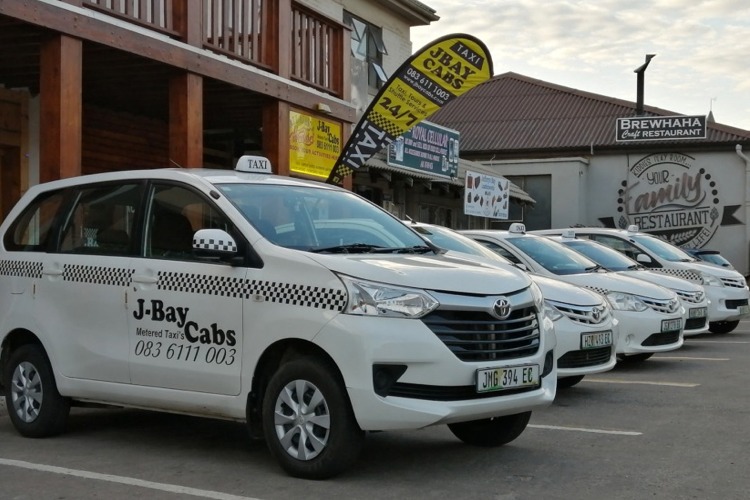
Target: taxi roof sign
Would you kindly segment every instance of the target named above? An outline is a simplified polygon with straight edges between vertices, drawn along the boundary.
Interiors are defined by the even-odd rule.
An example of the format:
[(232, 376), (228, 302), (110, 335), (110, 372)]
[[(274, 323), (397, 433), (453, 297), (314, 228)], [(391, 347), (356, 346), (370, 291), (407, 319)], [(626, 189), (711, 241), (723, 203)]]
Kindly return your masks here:
[(235, 170), (243, 172), (269, 174), (273, 173), (271, 164), (269, 159), (261, 156), (244, 155), (239, 158), (236, 165)]
[(512, 223), (509, 228), (509, 232), (512, 233), (516, 233), (525, 234), (526, 232), (526, 228), (524, 224), (520, 223)]
[(564, 229), (561, 235), (564, 238), (576, 238), (576, 234), (574, 229)]

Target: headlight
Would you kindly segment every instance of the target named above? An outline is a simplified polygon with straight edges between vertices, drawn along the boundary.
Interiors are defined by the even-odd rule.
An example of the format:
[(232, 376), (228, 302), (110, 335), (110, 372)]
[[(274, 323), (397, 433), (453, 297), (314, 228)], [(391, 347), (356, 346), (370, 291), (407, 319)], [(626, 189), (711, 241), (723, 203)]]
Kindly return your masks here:
[(532, 281), (530, 286), (530, 290), (532, 294), (534, 301), (536, 307), (538, 311), (542, 311), (544, 307), (544, 299), (543, 294), (540, 288), (536, 283)]
[(618, 310), (640, 312), (647, 310), (649, 307), (635, 295), (619, 292), (609, 292), (606, 296), (613, 309)]
[(343, 275), (339, 275), (348, 292), (348, 303), (344, 313), (348, 314), (374, 316), (410, 318), (417, 318), (425, 315), (438, 307), (439, 303), (433, 297), (421, 290), (406, 288), (358, 279)]
[(545, 300), (544, 303), (544, 315), (553, 321), (556, 321), (564, 317), (563, 313), (562, 313), (551, 303)]
[(703, 281), (703, 285), (722, 287), (724, 287), (724, 283), (720, 279), (713, 275), (707, 274), (709, 273), (699, 272), (700, 275)]

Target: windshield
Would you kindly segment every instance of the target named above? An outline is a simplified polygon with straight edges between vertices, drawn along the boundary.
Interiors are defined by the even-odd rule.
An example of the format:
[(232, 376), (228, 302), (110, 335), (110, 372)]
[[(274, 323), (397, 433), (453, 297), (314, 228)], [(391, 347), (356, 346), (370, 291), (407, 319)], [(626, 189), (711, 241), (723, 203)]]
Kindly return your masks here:
[(247, 220), (267, 239), (277, 245), (288, 248), (321, 253), (367, 253), (432, 252), (426, 242), (387, 212), (359, 196), (347, 191), (304, 186), (231, 183), (216, 186), (242, 213)]
[(690, 262), (696, 260), (687, 253), (680, 249), (658, 238), (647, 235), (640, 234), (631, 236), (632, 240), (643, 246), (661, 258), (668, 261), (675, 262)]
[(561, 244), (543, 237), (538, 237), (524, 236), (526, 237), (507, 238), (507, 242), (522, 251), (530, 258), (549, 271), (558, 275), (579, 274), (593, 271), (599, 268), (598, 264), (587, 257)]
[(507, 264), (510, 264), (510, 261), (468, 237), (447, 228), (436, 226), (410, 225), (411, 228), (424, 236), (434, 244), (445, 249), (478, 256)]
[(637, 262), (627, 257), (618, 251), (599, 243), (588, 240), (563, 240), (562, 243), (571, 248), (585, 255), (606, 269), (614, 271), (632, 270), (641, 267)]

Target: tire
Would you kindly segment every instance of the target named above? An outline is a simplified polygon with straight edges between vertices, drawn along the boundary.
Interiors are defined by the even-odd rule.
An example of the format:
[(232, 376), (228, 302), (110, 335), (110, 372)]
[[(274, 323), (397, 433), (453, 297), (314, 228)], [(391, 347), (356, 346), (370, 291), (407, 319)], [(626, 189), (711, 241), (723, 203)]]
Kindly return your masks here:
[(531, 417), (531, 412), (518, 413), (519, 414), (465, 422), (447, 425), (451, 432), (459, 439), (469, 445), (485, 447), (496, 447), (501, 446), (510, 442), (517, 438), (525, 429)]
[(639, 363), (645, 361), (651, 357), (652, 357), (654, 353), (639, 353), (635, 354), (630, 354), (626, 355), (622, 354), (617, 355), (617, 361), (624, 363)]
[(709, 329), (712, 333), (719, 334), (724, 334), (732, 332), (739, 324), (739, 321), (720, 321), (716, 322), (709, 322)]
[[(337, 372), (319, 359), (306, 357), (282, 364), (270, 379), (264, 395), (262, 408), (264, 436), (269, 449), (284, 470), (291, 476), (308, 479), (325, 479), (340, 473), (354, 462), (362, 450), (365, 435), (356, 422), (347, 394)], [(311, 401), (315, 402), (315, 407), (307, 407)]]
[(574, 386), (584, 379), (584, 375), (580, 375), (578, 376), (574, 376), (568, 377), (558, 378), (557, 383), (557, 388), (569, 388)]
[(59, 394), (48, 358), (42, 348), (33, 344), (27, 344), (20, 347), (11, 354), (6, 365), (5, 380), (5, 394), (7, 410), (12, 423), (18, 432), (25, 437), (38, 438), (56, 435), (64, 431), (70, 410), (70, 401)]

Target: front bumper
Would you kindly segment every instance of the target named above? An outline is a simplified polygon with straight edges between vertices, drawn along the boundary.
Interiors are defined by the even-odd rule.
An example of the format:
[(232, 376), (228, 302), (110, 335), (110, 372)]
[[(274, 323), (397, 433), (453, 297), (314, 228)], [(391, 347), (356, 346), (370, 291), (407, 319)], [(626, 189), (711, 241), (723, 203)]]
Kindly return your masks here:
[[(619, 332), (618, 326), (619, 321), (615, 318), (598, 325), (586, 325), (572, 321), (565, 316), (554, 322), (557, 341), (556, 355), (557, 359), (557, 374), (558, 378), (586, 375), (605, 372), (612, 369), (617, 364), (616, 349)], [(582, 344), (582, 335), (595, 332), (612, 331), (612, 345), (592, 348), (585, 348)]]
[(662, 320), (682, 319), (682, 311), (669, 315), (663, 314), (650, 310), (638, 312), (615, 310), (614, 314), (619, 322), (619, 335), (617, 347), (617, 354), (652, 353), (670, 351), (680, 348), (683, 344), (683, 329), (662, 331)]
[(706, 294), (710, 304), (708, 314), (708, 322), (727, 321), (736, 321), (750, 315), (750, 309), (749, 305), (750, 293), (747, 288), (705, 286)]

